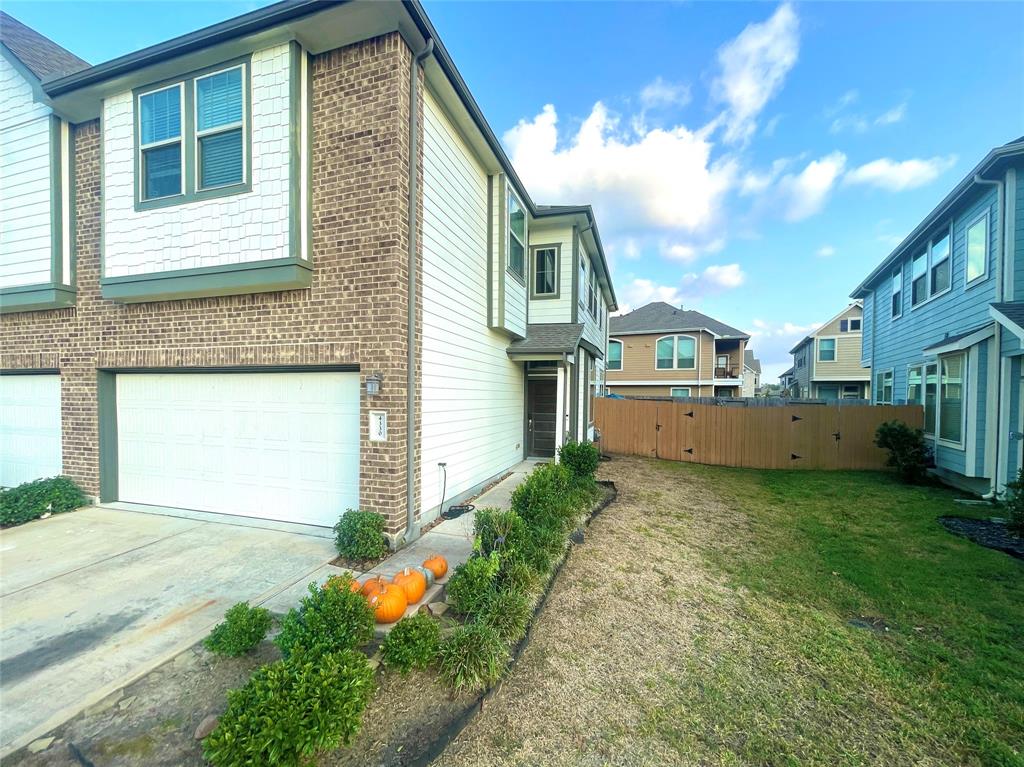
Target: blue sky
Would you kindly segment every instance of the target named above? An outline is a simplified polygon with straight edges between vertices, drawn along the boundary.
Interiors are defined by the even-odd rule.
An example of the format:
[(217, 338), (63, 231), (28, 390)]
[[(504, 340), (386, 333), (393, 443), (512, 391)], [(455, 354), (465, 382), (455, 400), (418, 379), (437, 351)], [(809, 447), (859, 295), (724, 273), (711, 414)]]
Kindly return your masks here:
[[(656, 299), (696, 308), (751, 333), (770, 378), (788, 366), (787, 349), (809, 329), (838, 313), (857, 284), (990, 148), (1024, 134), (1024, 3), (1002, 3), (540, 3), (428, 2), (427, 10), (491, 124), (538, 203), (594, 203), (610, 259), (620, 303), (631, 308)], [(4, 9), (94, 64), (244, 12), (265, 3), (204, 2), (70, 3), (6, 1)]]

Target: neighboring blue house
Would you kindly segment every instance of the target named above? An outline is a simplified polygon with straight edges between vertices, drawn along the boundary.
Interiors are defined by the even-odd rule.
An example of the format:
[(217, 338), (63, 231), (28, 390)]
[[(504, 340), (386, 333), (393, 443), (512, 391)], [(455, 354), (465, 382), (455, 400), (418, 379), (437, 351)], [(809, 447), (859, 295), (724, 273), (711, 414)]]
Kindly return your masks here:
[(925, 431), (934, 449), (938, 474), (948, 482), (982, 495), (1001, 491), (1022, 464), (1024, 345), (1024, 137), (992, 150), (850, 295), (864, 301), (862, 365), (871, 368), (874, 403), (919, 403), (925, 407)]

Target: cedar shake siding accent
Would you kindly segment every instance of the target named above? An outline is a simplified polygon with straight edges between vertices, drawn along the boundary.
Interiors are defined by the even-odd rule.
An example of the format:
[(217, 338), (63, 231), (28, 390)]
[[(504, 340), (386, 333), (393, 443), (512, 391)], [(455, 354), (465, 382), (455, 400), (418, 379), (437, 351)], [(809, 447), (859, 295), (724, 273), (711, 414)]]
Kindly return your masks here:
[[(312, 57), (312, 285), (307, 289), (122, 305), (100, 296), (101, 205), (101, 141), (99, 120), (74, 126), (77, 304), (72, 308), (9, 314), (0, 319), (0, 369), (59, 369), (61, 374), (64, 472), (93, 495), (100, 494), (98, 372), (104, 369), (147, 368), (359, 365), (361, 382), (371, 372), (383, 375), (382, 391), (370, 402), (360, 393), (360, 506), (386, 515), (391, 534), (404, 529), (406, 512), (406, 399), (408, 127), (410, 50), (396, 32)], [(367, 424), (370, 407), (388, 412), (388, 441), (369, 442)], [(416, 345), (421, 343), (420, 320), (417, 316)]]

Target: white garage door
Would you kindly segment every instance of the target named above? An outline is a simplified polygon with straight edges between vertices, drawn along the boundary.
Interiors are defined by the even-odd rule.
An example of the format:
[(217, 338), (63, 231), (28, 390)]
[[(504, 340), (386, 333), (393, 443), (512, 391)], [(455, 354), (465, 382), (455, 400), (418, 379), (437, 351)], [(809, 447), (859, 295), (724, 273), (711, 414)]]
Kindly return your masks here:
[(61, 424), (61, 399), (60, 376), (55, 374), (0, 375), (0, 486), (9, 487), (40, 478), (60, 475), (62, 471)]
[(348, 508), (359, 508), (359, 379), (357, 373), (273, 373), (117, 374), (116, 379), (118, 450), (118, 500), (122, 501), (329, 526)]

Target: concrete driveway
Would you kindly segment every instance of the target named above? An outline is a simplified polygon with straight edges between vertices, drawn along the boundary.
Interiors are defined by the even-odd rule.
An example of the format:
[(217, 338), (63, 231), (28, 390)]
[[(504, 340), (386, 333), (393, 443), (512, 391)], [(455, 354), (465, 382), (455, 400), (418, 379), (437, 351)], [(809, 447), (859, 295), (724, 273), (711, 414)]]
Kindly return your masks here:
[(203, 637), (233, 603), (244, 600), (260, 604), (308, 579), (335, 555), (332, 540), (299, 533), (112, 509), (90, 508), (0, 532), (0, 756), (9, 753), (154, 668)]

